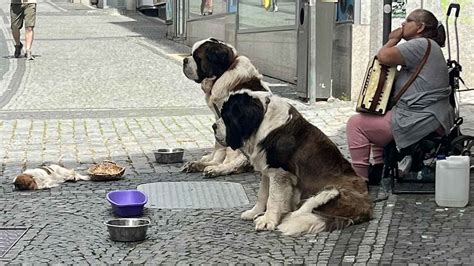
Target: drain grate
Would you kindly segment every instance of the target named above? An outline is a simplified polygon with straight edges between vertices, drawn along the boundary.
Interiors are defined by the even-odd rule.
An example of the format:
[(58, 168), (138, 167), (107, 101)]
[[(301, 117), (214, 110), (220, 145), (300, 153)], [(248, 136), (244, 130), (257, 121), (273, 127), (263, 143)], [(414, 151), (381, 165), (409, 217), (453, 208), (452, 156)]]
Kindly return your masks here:
[(0, 258), (4, 257), (7, 253), (28, 230), (27, 228), (0, 228)]
[(151, 208), (174, 209), (187, 208), (196, 209), (219, 208), (229, 208), (241, 206), (249, 204), (247, 196), (241, 184), (229, 182), (159, 182), (139, 185), (137, 189), (145, 193), (148, 197), (148, 203), (144, 206)]

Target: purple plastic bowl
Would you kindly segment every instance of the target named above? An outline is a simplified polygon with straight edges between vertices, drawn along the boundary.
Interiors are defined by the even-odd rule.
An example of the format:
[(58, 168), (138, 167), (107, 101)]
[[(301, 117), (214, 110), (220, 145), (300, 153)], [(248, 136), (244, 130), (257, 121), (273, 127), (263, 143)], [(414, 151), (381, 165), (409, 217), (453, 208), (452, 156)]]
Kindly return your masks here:
[(107, 199), (111, 204), (114, 212), (117, 216), (124, 217), (134, 217), (143, 215), (143, 210), (144, 206), (147, 202), (147, 196), (143, 192), (136, 190), (115, 190), (117, 191), (112, 191), (107, 194)]

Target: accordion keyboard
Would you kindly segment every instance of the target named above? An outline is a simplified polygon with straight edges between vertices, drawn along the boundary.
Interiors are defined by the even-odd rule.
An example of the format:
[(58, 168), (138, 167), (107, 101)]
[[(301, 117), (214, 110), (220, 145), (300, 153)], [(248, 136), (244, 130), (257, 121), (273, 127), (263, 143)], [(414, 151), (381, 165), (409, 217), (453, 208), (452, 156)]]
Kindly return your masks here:
[(393, 84), (395, 79), (396, 67), (390, 67), (380, 64), (375, 56), (369, 63), (363, 84), (358, 100), (357, 107), (357, 111), (384, 114), (386, 112)]

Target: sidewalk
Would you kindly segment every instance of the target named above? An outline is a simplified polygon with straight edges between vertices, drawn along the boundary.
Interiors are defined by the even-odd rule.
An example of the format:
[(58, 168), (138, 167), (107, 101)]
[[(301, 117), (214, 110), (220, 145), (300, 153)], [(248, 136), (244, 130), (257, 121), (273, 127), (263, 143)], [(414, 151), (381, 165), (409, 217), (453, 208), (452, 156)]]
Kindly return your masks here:
[[(179, 171), (181, 164), (161, 165), (154, 162), (153, 149), (179, 146), (186, 149), (185, 160), (196, 159), (211, 148), (214, 141), (211, 126), (213, 119), (198, 85), (186, 79), (182, 73), (180, 55), (191, 52), (189, 48), (165, 39), (165, 25), (153, 19), (129, 12), (123, 15), (115, 10), (101, 10), (57, 0), (39, 1), (37, 26), (33, 50), (36, 60), (12, 59), (13, 45), (9, 29), (9, 0), (0, 0), (0, 47), (3, 54), (0, 60), (0, 179), (0, 228), (29, 228), (27, 232), (5, 256), (0, 258), (0, 263), (97, 264), (132, 264), (147, 263), (186, 264), (243, 263), (266, 264), (319, 264), (466, 263), (473, 264), (474, 208), (448, 209), (436, 207), (433, 195), (391, 195), (388, 200), (375, 203), (375, 218), (368, 223), (352, 226), (342, 231), (297, 237), (285, 237), (276, 232), (256, 232), (251, 222), (239, 220), (240, 214), (255, 202), (259, 179), (254, 172), (208, 180), (200, 174), (184, 174)], [(231, 182), (241, 184), (250, 204), (231, 208), (146, 209), (145, 216), (152, 221), (146, 241), (139, 243), (123, 243), (110, 241), (103, 221), (114, 217), (105, 194), (116, 189), (134, 189), (141, 184), (157, 182)], [(112, 182), (89, 182), (67, 183), (50, 190), (30, 192), (13, 191), (12, 178), (25, 168), (34, 167), (43, 162), (56, 162), (60, 159), (67, 166), (83, 172), (94, 163), (110, 158), (127, 168), (124, 180)], [(354, 103), (337, 101), (331, 103), (321, 102), (309, 105), (292, 101), (305, 116), (333, 139), (347, 157), (345, 122), (354, 111)], [(470, 92), (463, 107), (466, 133), (474, 135), (474, 95)], [(275, 86), (274, 90), (284, 94), (287, 90)], [(0, 256), (3, 241), (0, 236)]]

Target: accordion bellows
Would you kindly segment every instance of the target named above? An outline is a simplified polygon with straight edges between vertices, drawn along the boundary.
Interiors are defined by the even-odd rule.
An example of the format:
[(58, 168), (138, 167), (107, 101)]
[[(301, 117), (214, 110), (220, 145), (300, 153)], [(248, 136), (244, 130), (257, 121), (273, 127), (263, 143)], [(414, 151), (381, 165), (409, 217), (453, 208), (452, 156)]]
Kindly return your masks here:
[(386, 113), (390, 96), (397, 71), (396, 67), (391, 67), (380, 64), (375, 56), (369, 63), (368, 66), (358, 100), (357, 104), (356, 111), (383, 115)]

